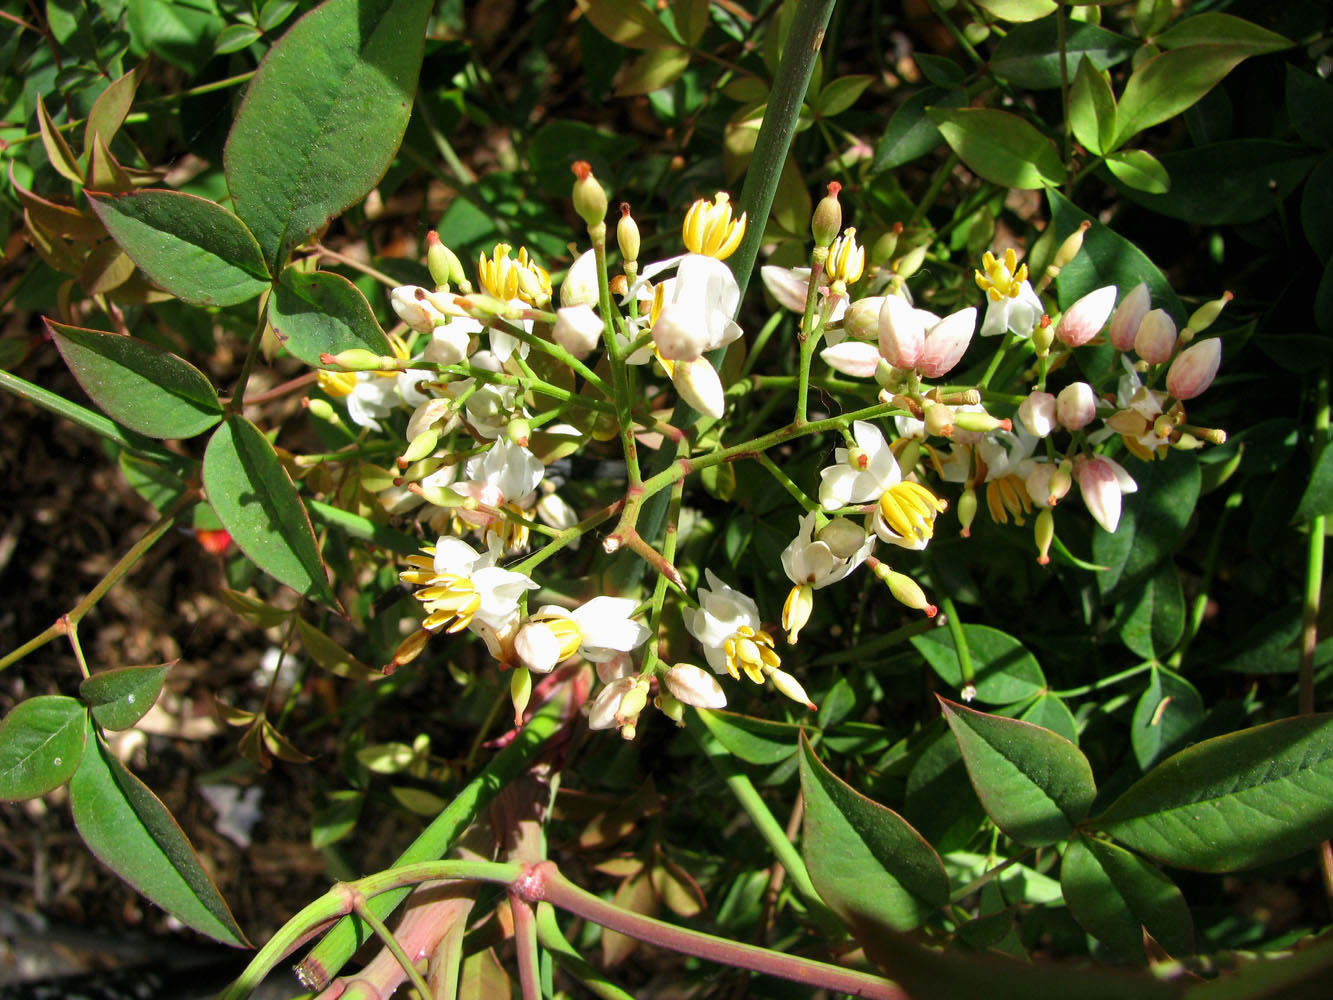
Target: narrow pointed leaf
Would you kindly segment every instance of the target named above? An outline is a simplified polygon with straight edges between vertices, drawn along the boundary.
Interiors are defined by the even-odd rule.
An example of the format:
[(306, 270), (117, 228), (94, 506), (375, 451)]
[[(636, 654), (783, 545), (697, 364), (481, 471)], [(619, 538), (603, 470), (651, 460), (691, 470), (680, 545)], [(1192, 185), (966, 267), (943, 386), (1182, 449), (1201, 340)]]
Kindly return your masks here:
[(1167, 170), (1159, 160), (1145, 150), (1135, 149), (1116, 151), (1108, 154), (1105, 161), (1108, 169), (1119, 180), (1131, 188), (1151, 194), (1164, 194), (1170, 189), (1171, 181)]
[(968, 167), (985, 179), (1000, 185), (1022, 189), (1037, 189), (1062, 184), (1065, 178), (1065, 170), (1056, 147), (1034, 127), (1015, 114), (994, 109), (954, 108), (933, 107), (928, 113), (951, 148)]
[(309, 518), (292, 481), (282, 467), (275, 450), (256, 426), (244, 418), (232, 415), (218, 429), (210, 440), (203, 463), (203, 479), (209, 502), (237, 545), (257, 566), (294, 590), (334, 606), (338, 605), (328, 583)]
[(219, 422), (222, 409), (212, 385), (200, 371), (181, 358), (139, 339), (74, 327), (46, 320), (47, 327), (67, 365), (89, 397), (112, 419), (130, 429), (153, 438), (183, 439), (196, 436)]
[(303, 273), (288, 267), (283, 272), (268, 305), (268, 317), (277, 337), (294, 356), (313, 366), (321, 367), (320, 354), (336, 354), (346, 349), (359, 348), (381, 355), (391, 354), (391, 347), (363, 294), (348, 279), (330, 272)]
[(156, 666), (132, 666), (102, 671), (84, 680), (79, 687), (80, 700), (89, 707), (96, 722), (107, 729), (121, 730), (130, 728), (151, 709), (157, 698), (172, 662)]
[(193, 929), (224, 943), (239, 946), (249, 945), (222, 897), (202, 867), (189, 840), (161, 801), (114, 757), (101, 746), (89, 720), (87, 753), (70, 783), (71, 808), (80, 836), (98, 859), (141, 894)]
[(1033, 847), (1051, 844), (1067, 838), (1088, 813), (1096, 793), (1090, 765), (1078, 747), (1057, 734), (1030, 723), (982, 713), (943, 699), (938, 699), (961, 750), (972, 783), (989, 816), (1001, 830), (1016, 841)]
[(1107, 145), (1113, 141), (1116, 133), (1116, 102), (1107, 77), (1095, 67), (1091, 60), (1084, 58), (1079, 64), (1071, 89), (1070, 121), (1074, 134), (1078, 141), (1091, 151), (1099, 154), (1107, 151)]
[(939, 857), (921, 835), (897, 813), (869, 799), (838, 778), (818, 758), (803, 734), (799, 761), (802, 791), (806, 805), (802, 851), (812, 881), (823, 900), (852, 926), (859, 937), (876, 934), (885, 928), (901, 931), (913, 929), (948, 900), (949, 878)]
[(85, 149), (91, 149), (94, 143), (93, 137), (100, 135), (102, 142), (110, 146), (132, 105), (140, 81), (148, 67), (148, 62), (143, 62), (111, 83), (97, 98), (89, 112), (85, 125), (84, 140)]
[(412, 106), (424, 48), (425, 25), (433, 4), (426, 0), (328, 0), (296, 22), (268, 52), (247, 91), (225, 148), (224, 167), (237, 212), (256, 236), (274, 273), (294, 248), (363, 198), (383, 176), (401, 142)]
[(748, 763), (757, 764), (777, 764), (796, 753), (800, 727), (794, 724), (756, 718), (719, 710), (697, 709), (697, 714), (708, 730), (726, 750)]
[(1171, 865), (1209, 872), (1235, 871), (1279, 860), (1310, 848), (1333, 835), (1333, 715), (1325, 714), (1290, 718), (1207, 740), (1181, 751), (1153, 769), (1130, 788), (1091, 824), (1133, 849)]
[(55, 170), (67, 179), (79, 185), (83, 183), (83, 172), (74, 153), (52, 119), (41, 95), (36, 96), (37, 115), (40, 134), (49, 162)]
[(31, 698), (19, 703), (0, 722), (0, 802), (36, 798), (64, 784), (76, 771), (84, 752), (86, 735), (85, 711), (75, 699), (58, 694)]
[(253, 299), (269, 285), (268, 273), (258, 242), (242, 221), (227, 209), (207, 199), (175, 191), (149, 189), (119, 196), (89, 195), (93, 208), (111, 235), (152, 281), (181, 299), (196, 305), (229, 306)]
[(1286, 38), (1243, 18), (1216, 12), (1207, 12), (1179, 20), (1168, 29), (1153, 36), (1153, 41), (1160, 49), (1172, 49), (1205, 44), (1225, 44), (1245, 47), (1252, 56), (1286, 49), (1293, 44)]
[(1101, 840), (1079, 837), (1071, 843), (1062, 861), (1061, 882), (1064, 899), (1072, 915), (1087, 930), (1123, 958), (1143, 965), (1146, 961), (1143, 933), (1144, 929), (1173, 957), (1182, 958), (1195, 952), (1191, 913), (1178, 887), (1159, 870), (1121, 847)]
[(1134, 71), (1126, 85), (1118, 106), (1118, 133), (1115, 145), (1121, 145), (1138, 132), (1178, 115), (1195, 104), (1239, 63), (1255, 52), (1246, 44), (1191, 45), (1162, 52), (1143, 63)]

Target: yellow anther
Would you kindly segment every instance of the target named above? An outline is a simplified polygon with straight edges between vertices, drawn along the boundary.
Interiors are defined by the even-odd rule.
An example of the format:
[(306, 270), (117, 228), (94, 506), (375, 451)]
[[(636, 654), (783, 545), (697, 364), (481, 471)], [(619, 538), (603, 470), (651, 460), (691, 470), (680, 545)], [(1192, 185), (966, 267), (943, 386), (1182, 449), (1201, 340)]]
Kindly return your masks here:
[(517, 299), (534, 306), (542, 306), (550, 301), (552, 288), (549, 273), (529, 259), (527, 248), (520, 248), (516, 259), (509, 256), (512, 248), (508, 243), (497, 243), (489, 259), (483, 252), (478, 258), (478, 272), (480, 284), (487, 295), (504, 302)]
[(576, 654), (582, 643), (583, 637), (576, 622), (571, 618), (558, 615), (536, 615), (531, 619), (545, 624), (556, 638), (559, 644), (559, 652), (557, 662), (561, 662)]
[(711, 204), (703, 199), (695, 201), (686, 214), (682, 232), (684, 245), (691, 252), (723, 260), (735, 252), (744, 236), (746, 227), (746, 216), (743, 212), (739, 219), (733, 220), (727, 193), (719, 192)]
[(1022, 478), (1015, 474), (1011, 474), (986, 482), (986, 503), (992, 519), (995, 523), (1004, 524), (1008, 522), (1008, 516), (1012, 515), (1016, 524), (1021, 525), (1025, 523), (1024, 515), (1032, 511), (1031, 501)]
[(356, 387), (358, 381), (357, 372), (335, 372), (320, 370), (317, 373), (317, 382), (320, 388), (327, 394), (336, 398), (341, 398), (350, 395)]
[(933, 537), (935, 517), (947, 509), (947, 501), (935, 496), (928, 488), (916, 483), (904, 482), (893, 485), (882, 494), (879, 503), (879, 509), (885, 523), (893, 534), (906, 538), (927, 541)]
[(831, 282), (842, 282), (844, 286), (854, 284), (863, 275), (865, 258), (865, 249), (857, 244), (854, 228), (849, 228), (835, 240), (830, 248), (825, 270)]
[(1005, 251), (1003, 259), (997, 259), (993, 253), (988, 250), (983, 257), (983, 267), (974, 273), (976, 283), (992, 301), (1001, 301), (1004, 297), (1017, 298), (1020, 294), (1022, 286), (1028, 276), (1028, 268), (1026, 263), (1018, 265), (1016, 252), (1011, 247)]
[(432, 574), (425, 580), (420, 579), (426, 574), (406, 571), (399, 576), (405, 582), (426, 584), (414, 595), (422, 604), (427, 613), (423, 626), (427, 631), (434, 632), (443, 628), (450, 635), (467, 627), (473, 616), (480, 608), (482, 601), (472, 582), (469, 578), (447, 573)]
[(764, 674), (780, 666), (780, 658), (774, 650), (774, 641), (768, 633), (748, 626), (742, 626), (724, 641), (723, 650), (726, 656), (726, 667), (733, 678), (738, 679), (741, 669), (754, 683), (763, 683)]

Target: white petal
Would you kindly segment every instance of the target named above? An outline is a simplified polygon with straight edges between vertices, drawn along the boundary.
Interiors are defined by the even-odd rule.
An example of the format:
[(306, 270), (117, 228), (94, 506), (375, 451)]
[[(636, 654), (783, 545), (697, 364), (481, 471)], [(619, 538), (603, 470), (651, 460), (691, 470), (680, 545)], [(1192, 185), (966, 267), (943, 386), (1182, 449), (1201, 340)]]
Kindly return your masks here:
[(823, 360), (838, 372), (854, 377), (863, 378), (873, 377), (881, 359), (878, 349), (873, 345), (861, 341), (847, 340), (835, 346), (822, 350), (820, 355)]

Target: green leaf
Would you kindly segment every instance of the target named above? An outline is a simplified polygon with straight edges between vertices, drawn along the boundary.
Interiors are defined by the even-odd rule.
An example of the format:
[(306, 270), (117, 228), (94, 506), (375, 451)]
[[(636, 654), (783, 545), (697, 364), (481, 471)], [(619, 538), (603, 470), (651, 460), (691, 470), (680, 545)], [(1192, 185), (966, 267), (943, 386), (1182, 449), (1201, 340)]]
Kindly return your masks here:
[[(993, 74), (1016, 86), (1034, 90), (1059, 88), (1062, 84), (1059, 31), (1056, 17), (1049, 17), (1012, 28), (995, 46), (988, 64)], [(1067, 21), (1064, 41), (1068, 71), (1072, 74), (1085, 60), (1096, 70), (1104, 70), (1128, 59), (1140, 43), (1096, 25), (1081, 21)]]
[(931, 87), (914, 94), (894, 112), (877, 146), (871, 168), (872, 174), (897, 168), (932, 151), (943, 143), (943, 137), (927, 112), (928, 107), (955, 107), (966, 106), (966, 95), (961, 91), (946, 91), (940, 88)]
[(297, 0), (268, 0), (259, 11), (258, 20), (259, 27), (265, 32), (271, 31), (285, 21), (297, 7)]
[(639, 57), (625, 69), (615, 92), (619, 96), (628, 96), (644, 94), (669, 86), (678, 80), (691, 63), (689, 50), (675, 47), (665, 47), (651, 50)]
[[(1333, 448), (1325, 445), (1316, 460), (1308, 483), (1302, 495), (1294, 517), (1295, 522), (1304, 522), (1316, 517), (1325, 516), (1333, 512)], [(1326, 270), (1326, 274), (1333, 273), (1333, 263)]]
[(1326, 262), (1320, 281), (1315, 294), (1314, 312), (1317, 326), (1325, 335), (1333, 335), (1333, 255)]
[(1159, 160), (1146, 150), (1134, 149), (1117, 151), (1107, 154), (1105, 162), (1111, 173), (1119, 180), (1131, 188), (1151, 194), (1163, 194), (1171, 188), (1171, 179), (1167, 170)]
[(1124, 849), (1101, 840), (1079, 837), (1071, 843), (1062, 860), (1061, 885), (1066, 905), (1079, 924), (1123, 959), (1145, 965), (1147, 960), (1143, 935), (1144, 929), (1174, 958), (1194, 954), (1194, 934), (1191, 913), (1179, 889), (1159, 870)]
[(1185, 317), (1184, 311), (1170, 284), (1152, 261), (1133, 244), (1081, 210), (1052, 188), (1047, 194), (1056, 231), (1062, 239), (1074, 231), (1083, 220), (1093, 224), (1085, 234), (1082, 250), (1060, 273), (1057, 284), (1061, 308), (1066, 309), (1081, 296), (1112, 283), (1125, 294), (1141, 281), (1147, 283), (1154, 306), (1164, 308), (1183, 324)]
[(228, 306), (251, 300), (269, 286), (268, 272), (258, 242), (241, 220), (220, 205), (206, 199), (176, 191), (146, 190), (115, 196), (89, 194), (91, 206), (116, 241), (152, 281), (175, 296), (196, 305)]
[(1001, 20), (1013, 22), (1028, 22), (1043, 18), (1055, 11), (1058, 5), (1055, 0), (975, 0), (976, 4)]
[(74, 821), (81, 837), (95, 856), (139, 893), (194, 929), (228, 945), (249, 946), (221, 895), (204, 870), (188, 840), (168, 810), (152, 792), (101, 746), (88, 720), (88, 749), (70, 783), (70, 798)]
[(219, 422), (222, 409), (212, 385), (200, 371), (177, 356), (136, 338), (63, 325), (47, 319), (46, 325), (68, 367), (89, 397), (112, 419), (131, 430), (156, 438), (183, 439), (196, 436)]
[(663, 23), (638, 0), (576, 0), (577, 6), (598, 31), (619, 44), (630, 48), (651, 49), (677, 43)]
[(76, 184), (83, 184), (83, 171), (78, 160), (52, 118), (40, 93), (35, 98), (39, 130), (48, 161), (59, 174)]
[(832, 81), (823, 88), (816, 103), (816, 112), (825, 117), (833, 117), (850, 108), (861, 96), (874, 79), (871, 75), (861, 74), (840, 77)]
[(1200, 14), (1179, 20), (1170, 28), (1154, 36), (1153, 43), (1165, 50), (1202, 45), (1224, 45), (1242, 47), (1248, 55), (1259, 55), (1291, 47), (1292, 43), (1284, 37), (1241, 18), (1226, 14), (1209, 12)]
[(1119, 612), (1120, 622), (1119, 632), (1121, 640), (1129, 650), (1144, 659), (1163, 658), (1174, 649), (1184, 631), (1186, 610), (1179, 575), (1174, 564), (1164, 560), (1159, 569), (1126, 597)]
[(60, 695), (46, 695), (23, 700), (0, 721), (0, 801), (12, 801), (38, 797), (64, 784), (76, 771), (84, 753), (86, 733), (85, 711), (76, 699)]
[(298, 618), (296, 625), (303, 647), (310, 657), (321, 667), (337, 676), (351, 679), (373, 681), (382, 679), (386, 675), (369, 667), (350, 654), (331, 638), (308, 622)]
[(354, 829), (359, 818), (365, 799), (364, 793), (354, 790), (339, 790), (329, 793), (326, 804), (314, 810), (311, 822), (311, 846), (320, 849), (340, 840)]
[(227, 26), (216, 38), (214, 51), (220, 55), (227, 54), (244, 49), (262, 37), (262, 33), (257, 27), (247, 24), (233, 24)]
[[(1046, 680), (1035, 658), (1016, 638), (990, 626), (964, 625), (962, 631), (973, 663), (976, 700), (988, 704), (1007, 704), (1032, 698), (1046, 689)], [(940, 677), (956, 690), (961, 690), (965, 684), (951, 629), (938, 629), (912, 638), (913, 645)]]
[(726, 750), (748, 763), (767, 765), (779, 763), (796, 753), (800, 729), (798, 725), (750, 717), (730, 712), (696, 708), (698, 716), (708, 730)]
[(1131, 742), (1139, 767), (1146, 772), (1159, 760), (1180, 748), (1204, 717), (1204, 707), (1200, 694), (1187, 680), (1164, 668), (1154, 666), (1148, 686), (1136, 705), (1131, 724)]
[(1237, 65), (1254, 52), (1245, 46), (1208, 44), (1186, 46), (1165, 51), (1141, 64), (1130, 77), (1119, 102), (1117, 146), (1123, 145), (1129, 138), (1143, 130), (1172, 118), (1191, 107), (1219, 82)]
[(1004, 833), (1020, 843), (1040, 847), (1066, 839), (1087, 814), (1097, 793), (1089, 763), (1077, 746), (1053, 732), (1022, 721), (982, 713), (943, 699), (938, 699), (961, 750), (971, 781), (988, 815)]
[(1063, 700), (1048, 692), (1041, 695), (1023, 711), (1019, 718), (1024, 721), (1051, 731), (1077, 745), (1078, 741), (1077, 725), (1073, 715)]
[(240, 416), (229, 416), (210, 439), (203, 462), (203, 480), (208, 500), (236, 544), (262, 570), (297, 591), (337, 607), (337, 601), (329, 587), (309, 517), (273, 447), (255, 425)]
[(816, 755), (802, 733), (800, 763), (801, 786), (806, 808), (801, 849), (812, 881), (823, 900), (851, 926), (859, 938), (875, 934), (885, 927), (900, 931), (912, 930), (948, 901), (950, 882), (941, 860), (927, 842), (897, 813), (863, 796), (832, 773)]
[(1127, 186), (1126, 195), (1135, 202), (1171, 218), (1208, 225), (1237, 224), (1256, 221), (1277, 211), (1286, 197), (1296, 190), (1317, 161), (1318, 155), (1302, 144), (1259, 139), (1246, 139), (1219, 143), (1163, 154), (1160, 166), (1171, 178), (1171, 193), (1166, 196), (1137, 182), (1108, 162), (1113, 174)]
[(1302, 140), (1311, 146), (1325, 150), (1333, 145), (1333, 83), (1305, 72), (1288, 63), (1286, 67), (1285, 90), (1285, 106), (1292, 125)]
[(213, 2), (180, 3), (163, 0), (136, 0), (125, 5), (131, 42), (130, 51), (139, 58), (152, 51), (190, 76), (198, 75), (213, 55), (213, 39), (225, 26)]
[(949, 854), (966, 846), (985, 822), (985, 813), (974, 791), (956, 741), (942, 719), (929, 724), (935, 735), (925, 745), (908, 775), (903, 808), (905, 816), (940, 853)]
[(1079, 64), (1071, 88), (1070, 121), (1075, 136), (1087, 149), (1098, 154), (1106, 152), (1116, 133), (1116, 105), (1114, 95), (1107, 76), (1096, 68), (1090, 59), (1084, 58)]
[(89, 707), (96, 723), (112, 731), (128, 729), (141, 719), (154, 705), (173, 662), (156, 666), (132, 666), (102, 671), (86, 679), (80, 684), (79, 693), (81, 701)]
[(249, 86), (225, 147), (224, 168), (237, 213), (257, 238), (274, 274), (293, 249), (367, 194), (386, 171), (402, 139), (413, 102), (423, 53), (426, 22), (432, 7), (430, 0), (328, 0), (293, 24), (267, 54)]
[(92, 150), (95, 144), (95, 137), (100, 136), (100, 141), (108, 146), (112, 143), (132, 105), (140, 80), (148, 68), (146, 63), (141, 63), (138, 67), (124, 74), (105, 88), (93, 103), (84, 126), (84, 150)]
[(912, 57), (917, 66), (927, 81), (937, 87), (951, 90), (962, 86), (966, 79), (966, 72), (954, 61), (945, 57), (920, 51), (914, 51)]
[(290, 267), (283, 271), (268, 304), (268, 319), (279, 341), (297, 358), (314, 367), (325, 367), (320, 360), (321, 353), (336, 354), (346, 349), (361, 348), (378, 355), (390, 355), (392, 350), (387, 338), (377, 322), (369, 304), (358, 288), (343, 276), (330, 272), (303, 273)]
[(1186, 453), (1171, 451), (1165, 458), (1148, 463), (1129, 457), (1122, 463), (1138, 486), (1137, 492), (1125, 496), (1120, 520), (1114, 535), (1098, 529), (1093, 536), (1093, 558), (1109, 568), (1096, 579), (1102, 596), (1118, 597), (1154, 572), (1161, 561), (1172, 554), (1179, 545), (1198, 499), (1201, 479), (1197, 461)]
[(1215, 873), (1240, 870), (1272, 862), (1313, 847), (1333, 833), (1333, 715), (1323, 714), (1290, 718), (1210, 739), (1181, 751), (1151, 771), (1122, 794), (1092, 825), (1137, 851), (1174, 866)]
[(1035, 189), (1062, 184), (1065, 179), (1065, 170), (1055, 145), (1025, 120), (1009, 112), (991, 109), (932, 107), (928, 113), (949, 145), (965, 164), (984, 179), (1003, 186), (1024, 189)]

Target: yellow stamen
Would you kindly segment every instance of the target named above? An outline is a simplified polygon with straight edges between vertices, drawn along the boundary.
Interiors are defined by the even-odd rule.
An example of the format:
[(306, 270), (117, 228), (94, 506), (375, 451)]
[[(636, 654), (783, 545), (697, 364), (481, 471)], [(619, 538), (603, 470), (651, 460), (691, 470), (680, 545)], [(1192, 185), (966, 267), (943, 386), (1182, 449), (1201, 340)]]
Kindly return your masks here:
[(1005, 251), (1003, 260), (997, 259), (993, 253), (988, 250), (983, 257), (983, 267), (974, 273), (976, 283), (992, 301), (1001, 301), (1004, 297), (1017, 298), (1028, 275), (1028, 268), (1026, 263), (1018, 265), (1016, 252), (1011, 247)]
[(358, 381), (357, 372), (336, 372), (321, 370), (317, 372), (317, 381), (320, 388), (327, 394), (336, 398), (346, 397), (354, 391)]
[(855, 283), (861, 277), (864, 270), (865, 250), (857, 244), (855, 237), (856, 229), (849, 228), (830, 246), (826, 269), (830, 282), (842, 282), (844, 286)]
[(762, 683), (766, 672), (779, 667), (780, 659), (774, 648), (774, 640), (766, 631), (757, 631), (749, 626), (742, 626), (723, 642), (723, 650), (726, 656), (726, 667), (733, 678), (738, 680), (740, 670), (744, 670), (747, 676), (755, 683)]
[(919, 541), (927, 541), (933, 537), (933, 529), (936, 516), (947, 509), (947, 501), (935, 496), (928, 488), (916, 483), (904, 482), (893, 485), (882, 494), (879, 503), (880, 513), (889, 529), (895, 534), (904, 538), (914, 538)]
[(813, 586), (808, 583), (793, 586), (784, 604), (782, 623), (788, 634), (787, 638), (788, 644), (797, 644), (799, 632), (809, 620), (813, 607)]
[(423, 580), (426, 574), (406, 570), (400, 577), (404, 582), (426, 584), (414, 594), (428, 614), (422, 626), (429, 632), (435, 632), (443, 628), (449, 635), (465, 629), (481, 606), (481, 598), (469, 578), (447, 573), (431, 574)]
[(562, 662), (575, 654), (583, 642), (583, 637), (576, 622), (571, 618), (558, 615), (534, 615), (531, 620), (542, 622), (553, 633), (559, 644), (559, 651), (557, 663)]
[(986, 502), (992, 520), (999, 524), (1006, 524), (1010, 514), (1017, 525), (1023, 525), (1025, 520), (1023, 515), (1031, 512), (1032, 506), (1023, 479), (1015, 474), (1011, 474), (986, 482)]
[(687, 212), (682, 231), (683, 242), (690, 252), (724, 260), (735, 252), (744, 236), (746, 225), (746, 216), (743, 212), (739, 219), (733, 220), (729, 197), (726, 193), (718, 192), (712, 204), (703, 199), (695, 201)]
[(516, 259), (510, 257), (511, 245), (504, 243), (497, 243), (489, 259), (484, 253), (479, 256), (478, 265), (479, 282), (483, 290), (492, 297), (504, 301), (518, 299), (530, 305), (540, 307), (550, 302), (552, 288), (549, 273), (529, 259), (527, 248), (520, 248)]

